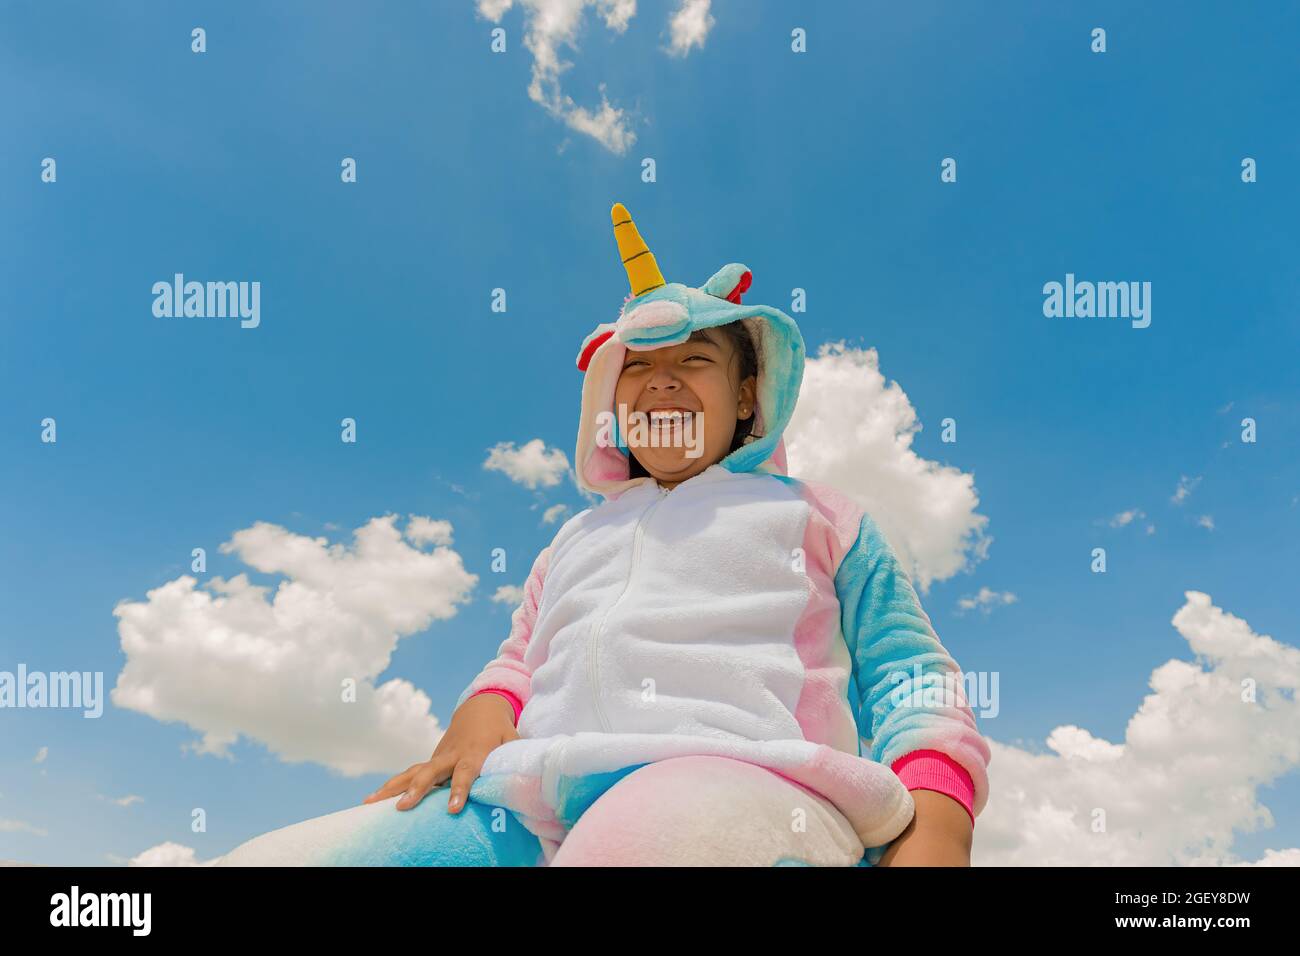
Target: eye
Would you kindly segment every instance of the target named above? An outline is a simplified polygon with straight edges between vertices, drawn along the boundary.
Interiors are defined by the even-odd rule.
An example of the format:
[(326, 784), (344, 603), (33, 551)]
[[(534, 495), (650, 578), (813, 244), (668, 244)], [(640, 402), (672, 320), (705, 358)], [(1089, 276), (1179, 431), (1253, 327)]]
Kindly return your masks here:
[(692, 354), (685, 359), (685, 361), (689, 361), (695, 359), (702, 359), (706, 361), (712, 362), (712, 359), (708, 356), (700, 354)]
[(630, 368), (634, 366), (639, 364), (643, 365), (648, 364), (645, 360), (633, 359), (628, 362), (624, 365), (624, 369)]

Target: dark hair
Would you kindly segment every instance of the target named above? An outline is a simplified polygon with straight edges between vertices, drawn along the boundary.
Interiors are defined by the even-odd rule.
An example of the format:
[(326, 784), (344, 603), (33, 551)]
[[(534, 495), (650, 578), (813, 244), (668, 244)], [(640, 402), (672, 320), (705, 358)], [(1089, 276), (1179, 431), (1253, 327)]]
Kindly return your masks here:
[[(739, 380), (742, 384), (747, 378), (758, 374), (758, 360), (753, 338), (741, 320), (715, 327), (726, 334), (732, 344), (734, 353), (733, 358), (739, 356), (740, 372)], [(728, 454), (740, 448), (752, 432), (757, 418), (757, 408), (745, 419), (737, 419), (736, 428)], [(632, 450), (628, 448), (629, 466), (629, 478), (650, 477), (649, 472), (640, 464)], [(708, 340), (701, 328), (692, 333), (686, 341)]]

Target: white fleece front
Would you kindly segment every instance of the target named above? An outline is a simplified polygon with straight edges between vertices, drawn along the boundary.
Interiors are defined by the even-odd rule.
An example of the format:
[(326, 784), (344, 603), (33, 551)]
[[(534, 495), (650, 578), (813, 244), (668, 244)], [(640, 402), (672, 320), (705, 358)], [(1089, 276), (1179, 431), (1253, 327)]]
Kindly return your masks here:
[[(754, 741), (806, 739), (795, 714), (808, 672), (795, 647), (796, 625), (816, 584), (798, 559), (811, 509), (792, 487), (767, 475), (731, 472), (715, 465), (668, 491), (650, 481), (570, 520), (554, 539), (538, 615), (523, 661), (532, 671), (531, 694), (519, 720), (519, 734), (529, 739), (584, 732), (677, 734)], [(857, 729), (848, 705), (849, 653), (842, 640), (824, 641), (827, 659), (810, 663), (843, 675), (833, 695), (844, 703), (826, 723), (831, 739), (814, 741), (857, 755)]]

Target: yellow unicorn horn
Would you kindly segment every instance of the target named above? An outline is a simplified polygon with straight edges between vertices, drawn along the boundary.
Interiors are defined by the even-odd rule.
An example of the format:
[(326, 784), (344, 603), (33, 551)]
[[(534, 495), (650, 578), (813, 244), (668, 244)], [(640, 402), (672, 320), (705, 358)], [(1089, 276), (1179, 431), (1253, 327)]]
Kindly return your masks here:
[(646, 292), (664, 285), (665, 281), (653, 255), (640, 235), (629, 213), (623, 204), (615, 203), (610, 212), (620, 256), (628, 276), (632, 296), (636, 297)]

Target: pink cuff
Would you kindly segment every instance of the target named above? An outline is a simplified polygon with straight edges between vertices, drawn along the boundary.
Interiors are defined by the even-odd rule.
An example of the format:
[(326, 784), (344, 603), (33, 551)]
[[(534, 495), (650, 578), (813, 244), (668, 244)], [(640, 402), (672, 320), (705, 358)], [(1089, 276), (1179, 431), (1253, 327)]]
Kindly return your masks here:
[(972, 809), (974, 794), (974, 785), (970, 773), (948, 755), (936, 750), (919, 750), (905, 754), (890, 766), (908, 790), (925, 789), (941, 793), (955, 800), (964, 807), (974, 827), (974, 816)]
[(508, 691), (500, 689), (485, 689), (472, 694), (471, 698), (484, 693), (494, 693), (503, 697), (509, 701), (513, 708), (514, 712), (514, 723), (517, 726), (519, 716), (522, 709), (522, 703), (518, 697), (512, 693)]

